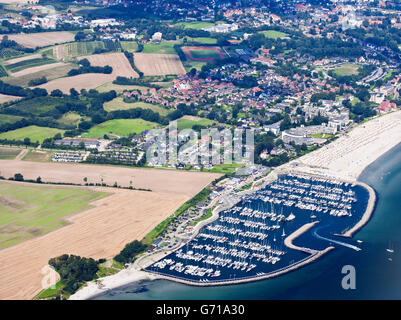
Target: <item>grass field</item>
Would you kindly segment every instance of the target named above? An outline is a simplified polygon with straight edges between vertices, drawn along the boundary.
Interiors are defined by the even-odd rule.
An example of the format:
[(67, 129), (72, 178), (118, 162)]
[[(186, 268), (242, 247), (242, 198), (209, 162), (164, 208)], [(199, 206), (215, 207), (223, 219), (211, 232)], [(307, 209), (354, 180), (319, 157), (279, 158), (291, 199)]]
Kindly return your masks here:
[(235, 172), (236, 170), (237, 169), (243, 166), (243, 164), (235, 163), (231, 163), (233, 164), (226, 164), (214, 165), (212, 169), (208, 170), (204, 170), (204, 171), (216, 173), (220, 173), (224, 174), (231, 173)]
[(183, 52), (187, 55), (187, 57), (189, 60), (205, 62), (210, 61), (212, 61), (216, 59), (223, 59), (224, 57), (219, 47), (205, 47), (198, 46), (194, 47), (182, 47)]
[(4, 147), (0, 147), (0, 159), (5, 160), (10, 160), (15, 158), (21, 151), (21, 149), (9, 148)]
[(82, 137), (97, 138), (103, 138), (105, 134), (108, 135), (110, 134), (120, 136), (127, 136), (130, 134), (139, 134), (146, 130), (154, 128), (158, 125), (152, 122), (147, 121), (140, 119), (114, 119), (99, 124), (91, 128), (88, 132), (83, 134)]
[(195, 21), (193, 22), (181, 22), (174, 25), (177, 27), (182, 27), (185, 29), (191, 29), (200, 30), (203, 28), (215, 25), (215, 23), (207, 22), (201, 22)]
[(42, 143), (44, 139), (54, 137), (58, 133), (64, 134), (64, 130), (53, 128), (33, 126), (30, 126), (22, 128), (6, 132), (0, 134), (0, 139), (19, 140), (24, 140), (24, 138), (30, 138), (31, 142), (37, 142)]
[(23, 241), (49, 232), (59, 228), (67, 224), (62, 218), (82, 211), (89, 208), (89, 203), (107, 195), (107, 193), (98, 193), (82, 189), (39, 186), (31, 186), (19, 184), (4, 183), (0, 183), (0, 249), (14, 245)]
[(217, 43), (217, 39), (208, 37), (187, 37), (186, 36), (187, 42), (199, 44), (215, 44)]
[(345, 64), (340, 67), (335, 69), (334, 72), (339, 76), (347, 76), (356, 75), (360, 72), (358, 70), (359, 68), (357, 65), (353, 64)]
[[(74, 112), (68, 112), (64, 114), (63, 115), (63, 116), (57, 120), (60, 123), (67, 125), (72, 125), (77, 126), (83, 117), (80, 115)], [(85, 117), (85, 121), (86, 120), (89, 118)]]
[(52, 156), (53, 156), (54, 152), (50, 152), (41, 150), (32, 150), (32, 149), (28, 151), (28, 153), (21, 159), (24, 161), (42, 162), (46, 162), (50, 161)]
[(193, 126), (197, 125), (206, 126), (204, 127), (210, 126), (217, 123), (216, 121), (210, 120), (205, 118), (191, 117), (184, 116), (184, 117), (177, 120), (177, 126), (178, 130), (181, 130), (189, 128), (193, 128)]
[(4, 114), (0, 114), (0, 126), (4, 124), (9, 124), (14, 123), (22, 119), (22, 117), (18, 116)]
[(131, 52), (135, 52), (138, 48), (138, 46), (136, 42), (134, 41), (121, 41), (120, 43), (122, 48), (127, 51)]
[(109, 112), (111, 111), (120, 110), (125, 110), (135, 108), (149, 109), (158, 113), (163, 116), (167, 115), (169, 112), (166, 108), (156, 105), (148, 103), (142, 102), (128, 103), (124, 102), (122, 97), (117, 97), (115, 99), (104, 104), (104, 109)]
[(261, 33), (265, 35), (266, 38), (276, 39), (283, 38), (288, 36), (288, 34), (279, 31), (273, 30), (267, 30), (265, 31), (261, 31)]
[(164, 54), (162, 53), (169, 54), (175, 54), (177, 53), (174, 48), (174, 45), (180, 43), (176, 41), (163, 41), (159, 43), (148, 43), (144, 44), (143, 53), (155, 53)]

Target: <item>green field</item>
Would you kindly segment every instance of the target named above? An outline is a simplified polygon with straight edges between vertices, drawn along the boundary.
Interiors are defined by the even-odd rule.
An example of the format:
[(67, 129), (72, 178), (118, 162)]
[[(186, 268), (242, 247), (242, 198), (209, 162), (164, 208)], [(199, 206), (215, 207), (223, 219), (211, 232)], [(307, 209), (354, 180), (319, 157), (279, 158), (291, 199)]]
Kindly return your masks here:
[[(216, 50), (212, 49), (201, 49), (197, 50), (189, 50), (189, 52), (194, 59), (220, 59), (220, 56)], [(189, 57), (188, 57), (189, 59), (191, 58)]]
[(47, 58), (37, 58), (26, 60), (21, 61), (16, 63), (6, 65), (7, 70), (13, 73), (29, 68), (48, 64), (55, 63), (56, 61), (52, 59), (45, 57)]
[(146, 130), (155, 128), (158, 124), (140, 119), (114, 119), (99, 124), (91, 128), (88, 132), (83, 134), (82, 137), (97, 138), (103, 138), (106, 133), (106, 135), (127, 136), (130, 134), (139, 134)]
[(288, 34), (279, 31), (273, 30), (268, 30), (264, 31), (260, 31), (265, 35), (266, 38), (276, 39), (283, 38), (288, 36)]
[(15, 158), (21, 151), (21, 149), (10, 148), (6, 148), (0, 147), (0, 159), (5, 160), (10, 160)]
[(109, 111), (107, 112), (118, 110), (126, 110), (136, 108), (149, 109), (158, 113), (163, 116), (167, 115), (169, 111), (165, 108), (158, 105), (150, 104), (151, 103), (140, 102), (128, 103), (124, 102), (122, 97), (118, 97), (104, 104), (104, 110)]
[(138, 44), (134, 41), (122, 41), (120, 42), (122, 49), (130, 52), (134, 52), (137, 51), (138, 47)]
[(61, 123), (61, 124), (73, 126), (77, 126), (81, 119), (88, 120), (88, 117), (83, 117), (80, 115), (74, 112), (68, 112), (64, 114), (63, 113), (62, 117), (57, 120), (57, 122)]
[(22, 119), (22, 117), (18, 116), (11, 115), (5, 114), (0, 114), (0, 126), (4, 124), (9, 124), (14, 123)]
[(14, 245), (28, 239), (45, 234), (66, 225), (65, 217), (85, 210), (89, 208), (91, 202), (107, 195), (107, 193), (94, 192), (77, 188), (65, 188), (34, 185), (30, 186), (17, 183), (8, 183), (0, 182), (0, 249)]
[(143, 53), (150, 53), (169, 54), (175, 54), (177, 53), (174, 48), (174, 45), (180, 43), (176, 41), (163, 41), (159, 43), (148, 43), (144, 44)]
[(23, 161), (42, 162), (47, 162), (51, 161), (51, 159), (55, 152), (51, 152), (42, 150), (34, 150), (32, 149), (28, 151), (28, 152), (22, 159)]
[(217, 43), (217, 39), (208, 37), (186, 37), (188, 43), (201, 44), (215, 44)]
[(178, 130), (181, 130), (189, 128), (193, 128), (193, 126), (198, 125), (207, 127), (217, 123), (216, 121), (211, 120), (204, 118), (197, 118), (195, 117), (187, 118), (184, 117), (177, 120), (177, 126)]
[(53, 128), (34, 126), (30, 126), (10, 131), (6, 132), (0, 134), (0, 139), (17, 140), (24, 140), (24, 138), (30, 138), (31, 142), (37, 142), (42, 143), (44, 139), (54, 137), (58, 133), (64, 134), (64, 130)]
[(178, 27), (182, 27), (185, 29), (193, 29), (200, 30), (203, 28), (215, 25), (215, 23), (209, 22), (201, 22), (196, 21), (192, 22), (181, 22), (174, 25), (174, 26)]
[(336, 75), (341, 76), (346, 76), (357, 75), (359, 72), (359, 68), (357, 65), (353, 64), (345, 64), (340, 67), (335, 69), (334, 71)]

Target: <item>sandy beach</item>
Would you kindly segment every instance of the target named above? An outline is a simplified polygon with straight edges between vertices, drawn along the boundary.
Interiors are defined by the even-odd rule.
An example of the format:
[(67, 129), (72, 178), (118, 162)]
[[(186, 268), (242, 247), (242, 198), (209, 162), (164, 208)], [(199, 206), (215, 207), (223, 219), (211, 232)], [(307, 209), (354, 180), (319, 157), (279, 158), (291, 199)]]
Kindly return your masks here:
[(69, 300), (83, 300), (90, 299), (98, 295), (106, 292), (110, 290), (126, 286), (134, 282), (137, 282), (143, 280), (153, 280), (157, 277), (146, 272), (136, 270), (131, 267), (121, 271), (117, 274), (99, 279), (96, 281), (89, 282), (86, 286), (74, 294), (70, 296)]
[(347, 180), (356, 180), (365, 168), (401, 142), (401, 110), (378, 117), (358, 126), (345, 135), (339, 138), (330, 144), (300, 158), (293, 161), (292, 163), (299, 163), (297, 170), (302, 170), (306, 172), (313, 173), (328, 174), (335, 177)]

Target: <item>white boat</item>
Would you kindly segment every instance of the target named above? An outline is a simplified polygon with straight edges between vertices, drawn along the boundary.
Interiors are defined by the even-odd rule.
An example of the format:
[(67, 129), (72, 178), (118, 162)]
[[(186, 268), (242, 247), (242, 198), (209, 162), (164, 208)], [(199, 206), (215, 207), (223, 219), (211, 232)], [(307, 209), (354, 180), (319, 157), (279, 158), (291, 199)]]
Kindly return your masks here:
[(291, 220), (295, 219), (295, 216), (292, 212), (286, 219), (287, 221), (291, 221)]

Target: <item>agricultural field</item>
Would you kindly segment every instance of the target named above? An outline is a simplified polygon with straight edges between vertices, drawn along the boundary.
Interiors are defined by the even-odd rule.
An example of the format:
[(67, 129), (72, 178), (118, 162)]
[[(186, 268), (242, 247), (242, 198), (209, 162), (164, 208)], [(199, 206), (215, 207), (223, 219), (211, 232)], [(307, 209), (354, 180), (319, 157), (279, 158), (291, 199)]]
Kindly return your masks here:
[(90, 208), (89, 203), (107, 195), (107, 193), (71, 188), (66, 188), (38, 186), (34, 185), (30, 186), (17, 183), (0, 183), (0, 249), (8, 247), (29, 239), (45, 234), (62, 227), (68, 223), (62, 218)]
[[(21, 151), (21, 149), (4, 147), (0, 147), (0, 159), (3, 160), (10, 160), (15, 159), (15, 158)], [(1, 196), (0, 198), (0, 208), (1, 206)]]
[(60, 31), (58, 32), (47, 32), (24, 34), (8, 34), (8, 38), (15, 41), (21, 45), (25, 47), (31, 48), (42, 47), (53, 45), (60, 43), (70, 42), (74, 40), (74, 34), (70, 32), (64, 31)]
[(3, 77), (9, 76), (8, 75), (7, 71), (3, 65), (0, 65), (0, 78)]
[[(79, 191), (107, 192), (112, 194), (92, 202), (85, 198), (81, 202), (74, 197), (64, 197), (62, 193), (58, 199), (65, 209), (70, 205), (63, 201), (69, 199), (73, 206), (79, 205), (84, 202), (95, 207), (77, 214), (72, 214), (59, 218), (69, 222), (65, 226), (43, 236), (30, 239), (4, 250), (0, 250), (0, 299), (33, 299), (42, 289), (43, 275), (41, 271), (51, 257), (55, 257), (65, 253), (70, 253), (95, 259), (111, 258), (121, 251), (125, 244), (135, 239), (141, 239), (213, 180), (221, 176), (220, 174), (166, 170), (127, 168), (113, 166), (75, 165), (60, 163), (47, 163), (7, 160), (1, 160), (1, 174), (7, 177), (19, 172), (27, 179), (35, 179), (40, 175), (43, 181), (60, 182), (83, 183), (83, 178), (87, 177), (89, 182), (100, 182), (101, 176), (107, 184), (112, 184), (117, 180), (119, 185), (126, 186), (133, 180), (133, 187), (151, 189), (153, 192), (104, 188), (70, 188)], [(43, 189), (44, 195), (36, 193), (36, 199), (46, 199), (47, 208), (56, 201)], [(39, 184), (28, 187), (43, 188)], [(32, 272), (25, 272), (28, 264)], [(44, 215), (44, 219), (48, 218), (49, 209)], [(26, 199), (23, 199), (21, 205), (25, 205)], [(59, 187), (51, 186), (51, 190)], [(15, 290), (16, 286), (22, 290)]]
[(191, 128), (196, 125), (205, 126), (205, 127), (213, 125), (217, 123), (216, 121), (211, 120), (204, 118), (197, 117), (191, 116), (185, 116), (177, 120), (177, 129), (180, 130)]
[(105, 103), (104, 105), (104, 109), (108, 112), (118, 110), (126, 110), (136, 108), (149, 109), (153, 111), (158, 113), (163, 116), (167, 115), (169, 112), (167, 109), (161, 106), (148, 103), (144, 102), (138, 102), (130, 103), (124, 102), (122, 97), (118, 97), (110, 101)]
[(261, 31), (260, 33), (264, 34), (266, 38), (275, 39), (280, 39), (288, 36), (288, 34), (279, 31), (273, 30), (267, 30), (265, 31)]
[(203, 47), (199, 46), (200, 47), (182, 47), (183, 52), (187, 55), (187, 57), (189, 60), (205, 62), (212, 61), (218, 59), (224, 59), (224, 56), (222, 52), (220, 47), (206, 47), (208, 46)]
[(120, 44), (123, 50), (125, 50), (129, 52), (136, 52), (138, 48), (138, 44), (134, 41), (120, 41)]
[(358, 65), (352, 64), (345, 64), (339, 67), (334, 70), (334, 73), (339, 76), (347, 76), (356, 75), (359, 73), (359, 69)]
[(25, 69), (44, 65), (49, 64), (55, 63), (56, 61), (52, 59), (46, 57), (42, 58), (43, 57), (37, 57), (39, 58), (26, 59), (16, 62), (12, 63), (8, 62), (6, 65), (7, 70), (11, 72), (12, 73), (16, 73), (20, 71)]
[(148, 53), (167, 54), (175, 54), (177, 53), (175, 49), (174, 50), (174, 45), (181, 43), (177, 41), (163, 41), (159, 43), (148, 43), (144, 44), (143, 53)]
[(108, 82), (96, 88), (97, 91), (102, 92), (107, 92), (113, 90), (114, 90), (118, 93), (121, 93), (125, 91), (126, 90), (146, 90), (146, 92), (149, 88), (149, 87), (134, 85), (121, 85), (113, 84), (112, 82)]
[[(8, 95), (0, 94), (0, 104), (7, 102), (14, 101), (21, 99), (21, 97)], [(0, 125), (1, 123), (1, 118), (0, 120)]]
[(60, 78), (66, 76), (68, 72), (74, 67), (70, 64), (56, 63), (48, 65), (49, 69), (42, 70), (24, 75), (16, 76), (9, 78), (4, 79), (3, 81), (10, 84), (20, 86), (26, 87), (31, 80), (43, 77), (46, 77), (48, 81)]
[(184, 74), (185, 70), (178, 55), (172, 54), (153, 54), (139, 53), (135, 53), (134, 57), (134, 61), (137, 68), (147, 76), (161, 75)]
[(139, 75), (132, 69), (131, 65), (128, 60), (124, 54), (120, 52), (115, 52), (117, 53), (95, 54), (97, 55), (83, 56), (80, 58), (84, 59), (84, 58), (88, 59), (92, 66), (99, 66), (103, 67), (107, 65), (111, 66), (113, 69), (112, 75), (113, 79), (118, 76), (129, 77), (139, 77)]
[(5, 132), (0, 134), (0, 139), (19, 140), (23, 140), (26, 138), (30, 138), (31, 142), (37, 142), (42, 143), (44, 139), (54, 137), (58, 133), (64, 134), (64, 130), (54, 128), (42, 127), (32, 125), (22, 128)]
[(114, 119), (99, 124), (93, 127), (86, 133), (82, 134), (82, 137), (93, 138), (103, 138), (105, 134), (108, 135), (121, 137), (122, 136), (127, 136), (130, 134), (139, 134), (146, 130), (148, 130), (156, 127), (159, 124), (139, 119)]
[(111, 74), (101, 74), (90, 73), (86, 74), (81, 74), (76, 76), (59, 78), (53, 80), (39, 86), (37, 87), (43, 88), (50, 92), (56, 89), (60, 90), (64, 93), (68, 94), (71, 88), (75, 88), (78, 92), (82, 89), (87, 89), (85, 90), (93, 89), (102, 85), (109, 82), (113, 81), (116, 77)]
[(74, 42), (61, 45), (54, 47), (55, 56), (60, 60), (62, 59), (66, 60), (70, 60), (77, 57), (87, 55), (91, 55), (97, 49), (105, 49), (103, 41), (89, 41), (87, 42)]

